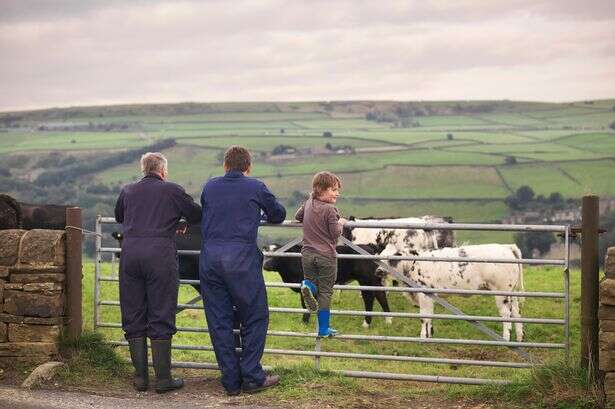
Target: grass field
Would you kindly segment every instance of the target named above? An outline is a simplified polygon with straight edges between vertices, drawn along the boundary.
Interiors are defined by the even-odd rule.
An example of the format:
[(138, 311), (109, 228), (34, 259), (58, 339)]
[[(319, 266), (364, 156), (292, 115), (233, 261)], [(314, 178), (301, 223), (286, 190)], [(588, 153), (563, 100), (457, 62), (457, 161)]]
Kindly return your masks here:
[[(333, 339), (323, 342), (323, 351), (336, 351), (397, 356), (401, 355), (505, 361), (519, 361), (519, 357), (508, 349), (500, 347), (486, 347), (389, 342), (358, 341)], [(506, 379), (511, 377), (511, 369), (485, 368), (473, 366), (456, 366), (405, 362), (322, 358), (321, 363), (322, 369), (342, 369), (469, 377), (490, 377)], [(418, 319), (395, 318), (392, 325), (386, 325), (383, 318), (374, 318), (371, 328), (365, 329), (361, 327), (362, 317), (333, 316), (333, 325), (344, 334), (387, 335), (417, 337), (419, 332), (419, 323)], [(525, 291), (563, 291), (563, 275), (560, 268), (527, 268), (525, 272)], [(522, 308), (522, 316), (528, 317), (561, 318), (563, 314), (563, 302), (559, 300), (526, 298)], [(460, 321), (437, 321), (433, 324), (436, 338), (473, 339), (487, 339), (468, 324)], [(449, 297), (448, 301), (470, 314), (497, 316), (493, 297)], [(542, 324), (525, 324), (526, 341), (560, 343), (564, 340), (562, 327)], [(297, 314), (272, 313), (270, 319), (270, 330), (300, 332), (314, 332), (314, 324), (305, 326)], [(579, 272), (574, 270), (571, 274), (571, 339), (573, 352), (578, 349), (579, 335), (578, 315), (580, 288)], [(314, 351), (314, 338), (269, 336), (266, 348)], [(92, 294), (93, 282), (93, 266), (91, 262), (85, 262), (84, 316), (86, 328), (92, 328), (93, 306)], [(300, 308), (298, 295), (287, 289), (268, 289), (270, 306)], [(361, 298), (355, 292), (347, 291), (341, 292), (335, 291), (332, 309), (363, 310)], [(313, 365), (313, 358), (266, 354), (264, 363), (278, 367), (289, 367), (299, 364)], [(180, 332), (173, 338), (176, 345), (207, 346), (211, 344), (206, 333)], [(182, 327), (204, 328), (203, 310), (187, 310), (178, 314), (177, 325)], [(185, 351), (175, 350), (174, 360), (190, 361), (215, 362), (211, 352)], [(402, 295), (389, 293), (388, 297), (392, 311), (405, 312), (418, 312)], [(542, 360), (552, 360), (562, 356), (563, 350), (536, 349), (531, 351), (533, 357)], [(104, 282), (101, 288), (101, 297), (105, 300), (117, 300), (117, 282)], [(119, 308), (106, 306), (101, 308), (101, 322), (119, 322)], [(180, 302), (185, 302), (197, 295), (192, 288), (182, 286), (180, 293)], [(122, 340), (121, 330), (101, 329), (109, 340)], [(266, 281), (281, 281), (276, 273), (266, 272)], [(112, 275), (111, 265), (103, 264), (103, 275)], [(500, 324), (487, 324), (497, 332), (501, 332)], [(441, 308), (436, 308), (436, 313), (445, 313)]]
[[(13, 176), (29, 180), (47, 170), (36, 166), (39, 158), (52, 151), (83, 159), (146, 146), (162, 138), (175, 138), (178, 145), (163, 152), (169, 157), (170, 179), (184, 186), (193, 196), (198, 197), (203, 183), (210, 177), (222, 174), (220, 155), (231, 143), (247, 146), (254, 154), (253, 176), (263, 178), (275, 194), (282, 197), (309, 190), (311, 176), (322, 169), (339, 173), (344, 183), (340, 205), (344, 213), (365, 216), (417, 216), (428, 214), (453, 216), (457, 221), (490, 222), (500, 220), (510, 212), (503, 204), (504, 198), (520, 186), (528, 185), (538, 194), (560, 193), (567, 198), (577, 198), (586, 193), (615, 196), (615, 179), (612, 166), (615, 159), (615, 132), (607, 126), (615, 121), (614, 100), (564, 104), (493, 101), (452, 102), (448, 101), (416, 102), (409, 105), (428, 110), (410, 119), (421, 126), (403, 128), (392, 122), (367, 121), (364, 115), (370, 110), (396, 112), (393, 101), (252, 103), (208, 104), (198, 111), (197, 104), (93, 107), (37, 112), (22, 115), (21, 128), (0, 126), (0, 167), (15, 166)], [(131, 163), (110, 168), (82, 178), (79, 184), (102, 183), (110, 187), (132, 182), (140, 177), (138, 163)], [(129, 124), (127, 132), (37, 131), (39, 125), (54, 127), (89, 124)], [(272, 156), (271, 151), (279, 145), (288, 145), (300, 150), (295, 156)], [(336, 146), (348, 145), (355, 149), (354, 153), (334, 154), (324, 148), (327, 143)], [(473, 241), (490, 240), (491, 235), (465, 232), (463, 238)], [(463, 113), (464, 108), (478, 107), (491, 104), (491, 110)], [(324, 131), (332, 131), (333, 137), (323, 138)], [(502, 201), (485, 203), (484, 198)], [(511, 155), (517, 163), (509, 163)]]
[[(339, 172), (344, 182), (342, 193), (344, 197), (397, 198), (419, 198), (423, 199), (434, 198), (502, 198), (508, 194), (495, 170), (491, 168), (485, 169), (466, 167), (450, 167), (446, 166), (434, 167), (389, 166), (382, 170), (353, 173)], [(311, 175), (304, 176), (264, 178), (265, 182), (279, 195), (287, 197), (294, 191), (309, 191), (311, 184)], [(408, 177), (399, 177), (404, 174)]]

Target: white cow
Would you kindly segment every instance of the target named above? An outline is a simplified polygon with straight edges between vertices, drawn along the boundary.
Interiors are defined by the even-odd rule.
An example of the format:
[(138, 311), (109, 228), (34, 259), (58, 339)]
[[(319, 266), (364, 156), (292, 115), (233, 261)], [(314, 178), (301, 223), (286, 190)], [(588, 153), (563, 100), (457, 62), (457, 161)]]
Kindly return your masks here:
[[(408, 251), (414, 250), (419, 251), (436, 249), (444, 247), (450, 247), (454, 245), (454, 233), (452, 230), (410, 229), (378, 228), (371, 228), (353, 227), (355, 228), (344, 228), (344, 236), (356, 244), (365, 245), (372, 245), (378, 253), (384, 250), (387, 246), (392, 245), (399, 251), (405, 254)], [(425, 216), (418, 218), (419, 217), (383, 219), (356, 219), (351, 217), (350, 220), (357, 221), (382, 222), (407, 223), (450, 223), (453, 219), (446, 217)]]
[[(400, 273), (423, 286), (433, 288), (502, 291), (524, 291), (522, 264), (480, 263), (404, 260), (398, 261), (394, 260), (388, 261), (383, 261), (396, 269)], [(517, 245), (495, 244), (486, 244), (482, 245), (470, 245), (453, 248), (446, 248), (419, 253), (421, 257), (429, 257), (448, 258), (457, 257), (504, 259), (522, 259), (521, 253)], [(495, 296), (496, 306), (502, 318), (520, 318), (519, 297), (513, 296)], [(423, 293), (405, 293), (414, 303), (419, 305), (421, 314), (433, 314), (434, 308), (434, 301)], [(428, 338), (433, 335), (432, 320), (424, 317), (421, 327), (421, 338)], [(503, 338), (509, 341), (512, 328), (512, 324), (508, 322), (503, 322)], [(514, 323), (517, 341), (523, 341), (523, 323)], [(386, 256), (403, 254), (396, 249), (394, 245), (389, 245), (381, 254)], [(376, 273), (383, 274), (387, 273), (381, 266)]]
[[(355, 244), (369, 246), (373, 248), (372, 254), (380, 253), (386, 248), (393, 248), (402, 254), (409, 254), (409, 252), (436, 249), (447, 246), (454, 246), (454, 232), (451, 230), (413, 229), (377, 228), (370, 228), (354, 227), (352, 228), (344, 228), (344, 236)], [(453, 220), (449, 217), (427, 216), (420, 217), (384, 219), (357, 219), (351, 216), (349, 220), (356, 221), (384, 222), (403, 223), (449, 223)], [(385, 278), (384, 286), (391, 286), (391, 280)], [(386, 317), (384, 321), (388, 324), (392, 324), (392, 317)], [(367, 327), (364, 322), (364, 327)]]

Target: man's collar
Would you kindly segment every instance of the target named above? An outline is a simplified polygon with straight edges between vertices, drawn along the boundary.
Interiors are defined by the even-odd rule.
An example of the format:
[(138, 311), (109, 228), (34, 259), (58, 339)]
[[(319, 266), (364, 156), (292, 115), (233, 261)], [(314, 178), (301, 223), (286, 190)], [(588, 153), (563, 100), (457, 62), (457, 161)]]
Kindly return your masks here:
[(148, 174), (143, 177), (146, 178), (156, 178), (160, 180), (163, 180), (163, 178), (159, 175), (155, 173), (148, 173)]
[(225, 177), (235, 178), (242, 177), (244, 176), (242, 171), (237, 170), (231, 170), (225, 173)]

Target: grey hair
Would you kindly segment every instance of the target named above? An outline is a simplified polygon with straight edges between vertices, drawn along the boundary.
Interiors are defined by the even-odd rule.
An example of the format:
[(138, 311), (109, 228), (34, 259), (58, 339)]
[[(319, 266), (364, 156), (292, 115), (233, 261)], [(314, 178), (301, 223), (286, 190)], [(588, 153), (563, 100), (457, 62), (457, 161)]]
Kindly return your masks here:
[(168, 162), (166, 158), (162, 153), (156, 152), (148, 152), (143, 154), (140, 161), (142, 174), (146, 175), (153, 172), (157, 173), (161, 173), (168, 170)]

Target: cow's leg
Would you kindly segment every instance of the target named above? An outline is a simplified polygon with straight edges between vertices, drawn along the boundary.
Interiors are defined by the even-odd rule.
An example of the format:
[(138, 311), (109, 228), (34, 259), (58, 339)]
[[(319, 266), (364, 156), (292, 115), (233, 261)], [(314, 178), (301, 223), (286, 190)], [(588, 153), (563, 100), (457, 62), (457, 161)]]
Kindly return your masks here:
[[(418, 295), (420, 311), (421, 314), (433, 314), (434, 308), (434, 303), (432, 299), (424, 294), (420, 293)], [(432, 322), (432, 318), (421, 318), (421, 331), (420, 338), (429, 338), (433, 335)]]
[[(521, 318), (520, 312), (519, 301), (519, 297), (512, 297), (512, 317), (515, 318)], [(524, 337), (523, 327), (523, 323), (519, 322), (518, 322), (514, 324), (515, 326), (516, 338), (518, 342), (522, 342)]]
[[(495, 296), (496, 305), (499, 312), (500, 316), (505, 319), (511, 317), (512, 309), (511, 304), (511, 297), (503, 296)], [(506, 341), (510, 341), (510, 333), (513, 325), (509, 322), (503, 322), (503, 337)]]
[[(386, 292), (382, 291), (378, 291), (374, 292), (375, 297), (378, 301), (381, 306), (382, 310), (385, 312), (390, 312), (390, 307), (389, 309), (388, 301), (386, 296)], [(385, 321), (387, 325), (391, 325), (392, 323), (392, 317), (385, 317)]]
[[(370, 291), (361, 291), (361, 293), (364, 303), (365, 311), (369, 312), (373, 312), (374, 296), (374, 292)], [(371, 316), (367, 315), (364, 318), (363, 325), (362, 323), (363, 328), (369, 328), (371, 324), (372, 318)]]
[[(308, 324), (310, 320), (310, 313), (304, 313), (302, 319), (302, 320), (304, 324)], [(305, 301), (304, 301), (303, 297), (300, 292), (299, 294), (300, 296), (301, 305), (303, 309), (306, 309)]]

